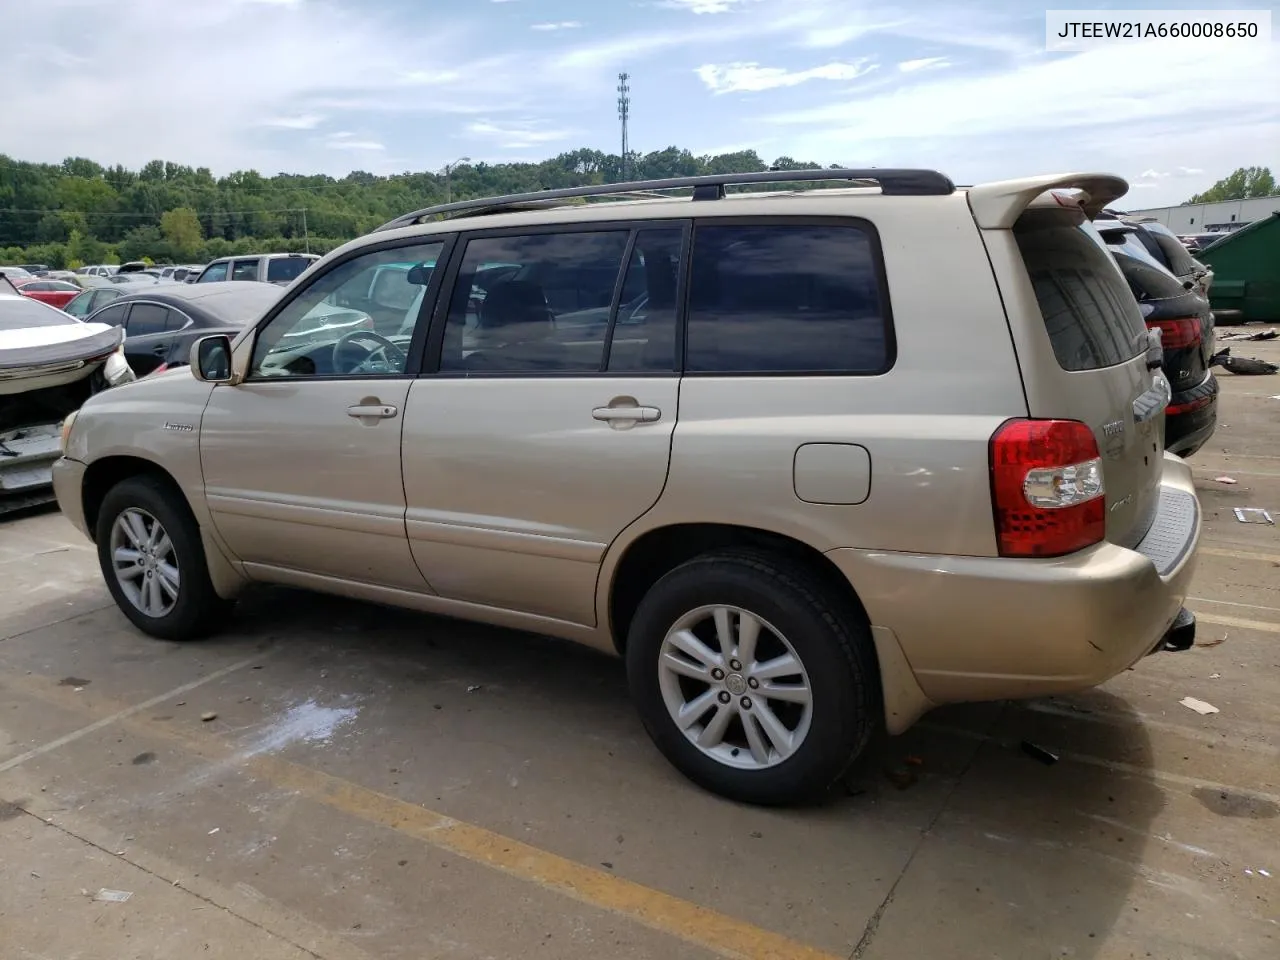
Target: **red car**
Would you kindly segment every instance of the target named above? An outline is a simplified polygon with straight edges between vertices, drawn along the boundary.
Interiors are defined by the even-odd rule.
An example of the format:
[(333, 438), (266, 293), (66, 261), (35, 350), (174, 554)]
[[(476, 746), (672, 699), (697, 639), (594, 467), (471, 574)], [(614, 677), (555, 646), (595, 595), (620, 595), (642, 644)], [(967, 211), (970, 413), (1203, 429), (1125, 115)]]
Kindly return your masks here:
[(69, 282), (57, 280), (34, 279), (29, 281), (17, 283), (18, 291), (23, 295), (61, 309), (83, 291), (78, 285)]

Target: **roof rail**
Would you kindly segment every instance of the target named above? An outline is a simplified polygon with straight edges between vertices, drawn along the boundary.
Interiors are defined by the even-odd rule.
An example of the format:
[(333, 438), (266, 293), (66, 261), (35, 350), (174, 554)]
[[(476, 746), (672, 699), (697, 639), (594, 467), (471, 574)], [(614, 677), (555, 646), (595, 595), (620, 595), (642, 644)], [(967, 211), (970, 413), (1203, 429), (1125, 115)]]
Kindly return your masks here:
[(834, 168), (738, 173), (682, 177), (544, 190), (489, 198), (479, 198), (431, 206), (398, 217), (377, 228), (377, 232), (413, 225), (431, 216), (469, 215), (473, 216), (556, 205), (555, 201), (583, 198), (664, 198), (658, 191), (692, 189), (694, 201), (718, 200), (724, 197), (728, 186), (801, 182), (850, 181), (879, 186), (883, 194), (902, 196), (945, 196), (954, 192), (955, 186), (947, 176), (932, 170), (879, 168), (856, 169)]

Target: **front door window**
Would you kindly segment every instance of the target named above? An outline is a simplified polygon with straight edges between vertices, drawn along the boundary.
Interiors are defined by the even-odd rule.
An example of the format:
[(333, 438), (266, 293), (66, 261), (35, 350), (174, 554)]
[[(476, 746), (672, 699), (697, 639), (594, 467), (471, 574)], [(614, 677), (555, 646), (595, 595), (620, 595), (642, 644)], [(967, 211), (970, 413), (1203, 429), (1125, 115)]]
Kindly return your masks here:
[(411, 342), (418, 325), (434, 267), (445, 245), (442, 240), (368, 253), (341, 264), (318, 277), (276, 315), (258, 335), (248, 378), (397, 376), (406, 373)]

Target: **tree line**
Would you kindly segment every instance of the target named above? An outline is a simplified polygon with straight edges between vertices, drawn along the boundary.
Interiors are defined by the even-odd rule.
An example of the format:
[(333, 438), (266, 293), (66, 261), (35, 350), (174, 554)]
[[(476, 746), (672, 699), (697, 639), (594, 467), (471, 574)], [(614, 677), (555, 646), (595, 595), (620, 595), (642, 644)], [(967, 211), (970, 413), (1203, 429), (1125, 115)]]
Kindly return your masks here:
[[(254, 171), (240, 171), (216, 178), (209, 169), (155, 160), (136, 171), (75, 156), (57, 164), (27, 163), (0, 154), (0, 263), (44, 263), (57, 268), (149, 258), (156, 262), (206, 262), (217, 257), (254, 252), (325, 252), (404, 213), (452, 200), (622, 181), (622, 157), (581, 148), (538, 163), (460, 164), (447, 173), (411, 172), (383, 177), (357, 170), (341, 178), (283, 173), (268, 177)], [(686, 149), (673, 148), (627, 157), (625, 173), (628, 180), (778, 169), (812, 169), (824, 166), (782, 157), (767, 165), (754, 150), (698, 157)]]
[[(768, 164), (753, 150), (701, 156), (673, 146), (663, 150), (627, 156), (625, 169), (621, 155), (583, 148), (537, 163), (462, 163), (447, 173), (411, 172), (383, 177), (357, 170), (342, 178), (281, 173), (268, 177), (250, 169), (216, 178), (207, 167), (193, 167), (155, 159), (136, 171), (75, 156), (55, 165), (24, 162), (0, 154), (0, 263), (39, 262), (58, 268), (144, 258), (159, 262), (203, 262), (227, 255), (304, 250), (325, 252), (401, 214), (446, 201), (557, 188), (692, 175), (824, 168), (823, 164), (780, 157)], [(1187, 203), (1275, 195), (1276, 182), (1267, 167), (1242, 167)]]

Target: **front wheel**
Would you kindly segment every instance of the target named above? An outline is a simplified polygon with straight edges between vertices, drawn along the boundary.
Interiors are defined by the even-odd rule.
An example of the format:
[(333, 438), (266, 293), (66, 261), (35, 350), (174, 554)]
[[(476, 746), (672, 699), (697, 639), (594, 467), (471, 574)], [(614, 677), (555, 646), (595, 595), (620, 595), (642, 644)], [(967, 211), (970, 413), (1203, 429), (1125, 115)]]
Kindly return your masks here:
[(100, 508), (96, 528), (99, 563), (109, 590), (122, 612), (142, 631), (166, 640), (189, 640), (204, 636), (221, 624), (232, 604), (217, 595), (209, 575), (198, 526), (181, 495), (155, 477), (139, 476), (123, 480), (108, 492)]
[(667, 574), (645, 595), (630, 628), (627, 646), (627, 672), (632, 695), (649, 735), (668, 760), (695, 783), (731, 799), (759, 804), (788, 804), (814, 799), (840, 777), (863, 749), (878, 723), (879, 683), (873, 648), (865, 625), (819, 579), (796, 565), (764, 554), (728, 551), (695, 558)]

